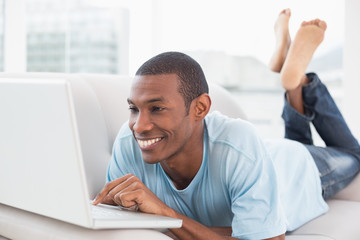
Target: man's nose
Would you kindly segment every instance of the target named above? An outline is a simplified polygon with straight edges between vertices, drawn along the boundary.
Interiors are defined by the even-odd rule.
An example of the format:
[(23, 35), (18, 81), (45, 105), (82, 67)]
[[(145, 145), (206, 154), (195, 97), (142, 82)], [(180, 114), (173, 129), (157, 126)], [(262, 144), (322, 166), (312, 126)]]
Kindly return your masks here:
[(153, 124), (151, 121), (150, 117), (148, 113), (142, 113), (140, 111), (134, 119), (133, 130), (134, 131), (138, 133), (141, 133), (152, 130)]

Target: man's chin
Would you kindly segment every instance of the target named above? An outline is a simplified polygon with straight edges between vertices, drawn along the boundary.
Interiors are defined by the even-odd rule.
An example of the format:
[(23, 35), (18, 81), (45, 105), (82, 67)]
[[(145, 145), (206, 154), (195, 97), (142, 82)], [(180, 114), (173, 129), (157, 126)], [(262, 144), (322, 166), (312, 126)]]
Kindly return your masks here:
[(144, 162), (148, 164), (155, 164), (161, 162), (161, 158), (153, 156), (149, 156), (149, 154), (144, 153), (142, 154), (143, 160)]
[(144, 162), (148, 164), (155, 164), (160, 162), (160, 160), (156, 160), (152, 159), (150, 160), (144, 159)]

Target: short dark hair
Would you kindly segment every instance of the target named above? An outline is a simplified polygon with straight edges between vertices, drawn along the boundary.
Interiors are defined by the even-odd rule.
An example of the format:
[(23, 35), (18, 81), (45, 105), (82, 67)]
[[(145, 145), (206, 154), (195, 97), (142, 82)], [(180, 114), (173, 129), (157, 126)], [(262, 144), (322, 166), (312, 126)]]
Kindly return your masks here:
[(158, 55), (152, 58), (147, 61), (137, 70), (136, 75), (139, 76), (147, 75), (170, 74), (176, 74), (179, 79), (179, 87), (178, 91), (183, 97), (187, 113), (188, 113), (190, 108), (191, 102), (202, 94), (209, 92), (208, 85), (205, 76), (201, 67), (199, 63), (189, 56), (183, 53), (177, 52), (166, 52)]

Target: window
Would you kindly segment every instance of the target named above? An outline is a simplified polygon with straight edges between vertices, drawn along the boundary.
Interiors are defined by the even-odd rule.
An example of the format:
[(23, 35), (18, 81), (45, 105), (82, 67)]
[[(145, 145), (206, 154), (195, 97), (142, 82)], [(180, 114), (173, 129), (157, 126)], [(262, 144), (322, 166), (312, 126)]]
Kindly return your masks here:
[(102, 8), (89, 6), (78, 1), (64, 0), (60, 1), (54, 0), (27, 0), (27, 71), (32, 72), (46, 72), (95, 73), (128, 74), (128, 14), (126, 10), (119, 8)]

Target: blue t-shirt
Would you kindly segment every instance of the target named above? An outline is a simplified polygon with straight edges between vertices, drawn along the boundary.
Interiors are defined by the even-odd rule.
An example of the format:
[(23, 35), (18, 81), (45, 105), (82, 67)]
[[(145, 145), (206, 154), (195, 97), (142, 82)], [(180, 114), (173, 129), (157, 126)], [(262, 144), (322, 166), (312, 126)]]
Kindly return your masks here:
[[(178, 190), (159, 164), (148, 164), (143, 161), (141, 151), (127, 124), (122, 127), (114, 144), (112, 157), (108, 169), (107, 181), (112, 181), (126, 174), (131, 173), (135, 175), (168, 206), (181, 213), (207, 226), (231, 226), (233, 231), (233, 237), (244, 239), (260, 239), (273, 237), (295, 228), (326, 211), (327, 207), (321, 196), (320, 181), (318, 175), (314, 174), (316, 167), (305, 147), (301, 148), (296, 144), (296, 154), (301, 156), (304, 152), (306, 158), (304, 166), (287, 168), (294, 162), (300, 162), (292, 159), (294, 154), (288, 149), (292, 144), (286, 144), (286, 153), (292, 153), (288, 156), (277, 150), (282, 145), (277, 142), (270, 142), (267, 147), (256, 133), (252, 125), (243, 120), (228, 118), (216, 112), (205, 117), (204, 150), (202, 163), (198, 172), (190, 184), (184, 190)], [(294, 179), (293, 174), (299, 170), (301, 175), (298, 179)], [(273, 162), (270, 154), (286, 160), (277, 160)], [(314, 212), (309, 211), (315, 209), (321, 209)], [(286, 195), (288, 190), (291, 196)], [(285, 183), (277, 183), (285, 180)], [(305, 210), (308, 214), (301, 212)]]

